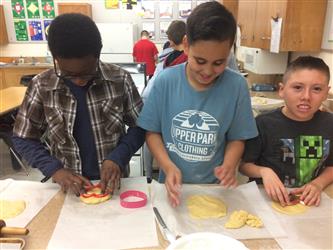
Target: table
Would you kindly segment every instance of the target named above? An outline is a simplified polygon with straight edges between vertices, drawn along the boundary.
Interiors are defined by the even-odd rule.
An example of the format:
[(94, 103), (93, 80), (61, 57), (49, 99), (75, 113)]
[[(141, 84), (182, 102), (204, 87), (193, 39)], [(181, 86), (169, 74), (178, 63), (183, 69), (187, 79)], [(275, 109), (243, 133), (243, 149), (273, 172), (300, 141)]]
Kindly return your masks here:
[[(51, 237), (61, 210), (66, 195), (59, 191), (51, 200), (27, 226), (30, 232), (29, 235), (25, 236), (26, 245), (25, 250), (40, 249), (46, 249), (49, 241)], [(240, 240), (250, 249), (282, 249), (274, 239), (250, 239), (248, 240)], [(166, 248), (168, 246), (168, 242), (164, 239), (160, 231), (158, 226), (156, 224), (156, 228), (160, 245), (158, 246), (153, 246), (145, 249), (153, 250)], [(333, 183), (325, 189), (326, 194), (328, 194), (330, 198), (333, 198)]]
[(3, 89), (0, 90), (0, 115), (6, 114), (7, 113), (19, 107), (21, 104), (23, 100), (27, 87), (21, 86), (23, 87), (10, 87)]

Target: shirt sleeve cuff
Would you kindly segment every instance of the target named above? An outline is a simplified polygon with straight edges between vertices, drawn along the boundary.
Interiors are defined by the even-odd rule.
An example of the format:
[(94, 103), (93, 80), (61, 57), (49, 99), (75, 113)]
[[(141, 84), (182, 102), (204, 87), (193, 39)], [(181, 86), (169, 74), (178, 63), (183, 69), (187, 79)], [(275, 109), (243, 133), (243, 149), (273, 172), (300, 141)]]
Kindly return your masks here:
[(42, 173), (44, 176), (49, 177), (53, 176), (54, 173), (58, 170), (62, 168), (62, 163), (58, 160), (55, 158), (54, 158), (44, 166), (39, 168), (39, 169)]
[(110, 160), (116, 163), (120, 168), (121, 172), (124, 172), (125, 168), (129, 161), (131, 156), (126, 155), (126, 153), (124, 152), (128, 151), (127, 146), (121, 144), (111, 152), (106, 158), (106, 160)]

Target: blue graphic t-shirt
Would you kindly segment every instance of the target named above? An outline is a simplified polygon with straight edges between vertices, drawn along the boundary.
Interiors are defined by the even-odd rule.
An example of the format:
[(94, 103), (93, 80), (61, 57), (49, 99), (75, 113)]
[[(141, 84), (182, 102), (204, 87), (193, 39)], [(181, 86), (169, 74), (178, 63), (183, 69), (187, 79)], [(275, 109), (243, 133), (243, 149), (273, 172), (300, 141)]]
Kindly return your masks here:
[[(188, 82), (185, 71), (186, 64), (182, 64), (166, 69), (158, 76), (149, 96), (138, 119), (138, 125), (149, 131), (161, 133), (166, 148), (170, 158), (182, 172), (183, 183), (213, 183), (217, 182), (213, 169), (223, 163), (226, 141), (237, 140), (243, 140), (257, 136), (257, 131), (252, 112), (248, 89), (244, 78), (237, 73), (227, 69), (219, 77), (210, 89), (203, 91), (196, 91)], [(159, 181), (164, 182), (165, 175), (160, 171)]]

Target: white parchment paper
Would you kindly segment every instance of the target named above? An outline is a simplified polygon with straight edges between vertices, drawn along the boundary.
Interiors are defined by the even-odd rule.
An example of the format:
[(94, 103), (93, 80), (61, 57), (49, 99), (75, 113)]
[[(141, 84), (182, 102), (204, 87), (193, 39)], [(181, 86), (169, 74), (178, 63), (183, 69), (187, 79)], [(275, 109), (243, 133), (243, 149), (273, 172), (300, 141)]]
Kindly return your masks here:
[[(88, 205), (83, 203), (73, 193), (67, 195), (54, 231), (47, 249), (115, 249), (134, 248), (158, 246), (158, 241), (151, 202), (149, 197), (146, 177), (137, 177), (135, 178), (126, 178), (121, 180), (121, 188), (120, 192), (115, 193), (111, 199), (103, 203), (96, 205)], [(119, 193), (132, 189), (139, 190), (147, 194), (148, 198), (147, 206), (135, 209), (123, 208), (120, 204)]]
[[(153, 205), (157, 207), (170, 230), (177, 235), (183, 235), (198, 232), (212, 232), (221, 233), (236, 239), (244, 239), (267, 238), (281, 237), (286, 236), (285, 232), (281, 226), (273, 212), (264, 200), (259, 191), (257, 185), (253, 182), (241, 185), (234, 189), (226, 189), (221, 186), (213, 185), (197, 185), (183, 184), (182, 188), (181, 205), (176, 208), (170, 206), (164, 184), (153, 181), (151, 186), (152, 194), (152, 199)], [(205, 194), (214, 196), (223, 200), (227, 206), (227, 216), (219, 219), (207, 219), (203, 220), (197, 219), (192, 219), (189, 215), (186, 203), (187, 197), (195, 194)], [(241, 209), (260, 217), (264, 224), (264, 228), (254, 228), (247, 226), (237, 229), (227, 229), (223, 226), (233, 211)]]
[(6, 226), (13, 227), (25, 227), (37, 214), (54, 196), (60, 189), (60, 187), (58, 184), (50, 183), (44, 183), (29, 181), (18, 181), (11, 179), (0, 180), (0, 199), (7, 200), (24, 200), (26, 204), (26, 208), (21, 214), (14, 218), (6, 219)]

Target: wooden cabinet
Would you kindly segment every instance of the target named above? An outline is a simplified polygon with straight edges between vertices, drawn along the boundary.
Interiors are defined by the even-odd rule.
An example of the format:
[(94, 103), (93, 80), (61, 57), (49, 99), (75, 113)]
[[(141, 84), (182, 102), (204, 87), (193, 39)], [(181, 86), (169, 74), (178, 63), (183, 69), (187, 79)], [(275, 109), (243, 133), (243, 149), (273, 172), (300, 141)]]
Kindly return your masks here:
[(80, 13), (88, 16), (92, 18), (92, 8), (90, 4), (86, 3), (58, 3), (58, 14), (71, 13)]
[(238, 7), (238, 0), (217, 0), (222, 4), (232, 13), (235, 18), (236, 19), (237, 19)]
[(282, 0), (278, 1), (274, 0), (239, 0), (238, 13), (238, 23), (241, 29), (241, 45), (251, 47), (266, 49), (270, 49), (271, 29), (271, 20), (278, 17), (282, 17), (282, 25), (280, 45), (280, 51), (320, 51), (326, 12), (327, 0), (309, 0), (305, 1), (299, 0)]
[(50, 68), (48, 67), (28, 66), (27, 67), (17, 66), (12, 67), (1, 68), (0, 71), (0, 82), (1, 80), (0, 89), (1, 89), (14, 86), (21, 86), (20, 83), (21, 77), (24, 75), (29, 75), (41, 73), (41, 72), (46, 70)]
[(4, 76), (3, 72), (4, 71), (0, 69), (0, 89), (3, 89), (4, 87), (3, 74)]
[(0, 5), (0, 45), (3, 45), (8, 44), (8, 37), (6, 25), (4, 13), (4, 9), (3, 5)]

